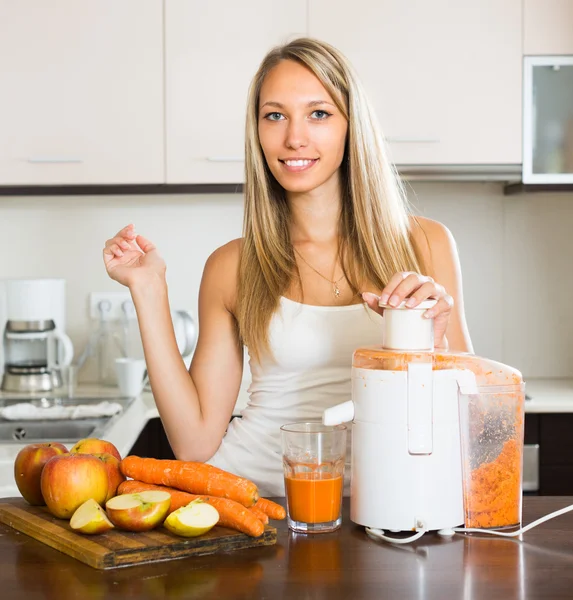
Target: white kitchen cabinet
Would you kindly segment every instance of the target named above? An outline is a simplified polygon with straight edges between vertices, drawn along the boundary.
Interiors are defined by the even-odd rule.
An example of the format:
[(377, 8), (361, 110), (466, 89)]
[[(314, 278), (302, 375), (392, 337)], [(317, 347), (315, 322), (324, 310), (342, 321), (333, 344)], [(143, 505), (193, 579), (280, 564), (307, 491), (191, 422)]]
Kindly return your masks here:
[(573, 184), (573, 56), (559, 56), (544, 55), (524, 57), (524, 102), (523, 183), (533, 183)]
[(165, 0), (166, 72), (166, 113), (167, 183), (236, 183), (244, 180), (244, 137), (246, 102), (248, 86), (266, 52), (277, 44), (287, 42), (297, 36), (306, 34), (306, 0), (290, 0), (287, 4), (262, 0), (245, 0), (241, 2), (230, 2), (226, 0)]
[(522, 13), (521, 0), (461, 0), (454, 2), (447, 0), (378, 0), (309, 0), (309, 34), (334, 44), (348, 56), (366, 87), (388, 143), (392, 160), (401, 165), (441, 165), (521, 164), (521, 111)]
[(0, 185), (42, 185), (160, 183), (164, 181), (163, 87), (163, 41), (162, 0), (100, 0), (96, 2), (78, 2), (74, 0), (20, 0), (0, 2)]
[(573, 0), (524, 0), (523, 50), (525, 55), (550, 55), (573, 54)]

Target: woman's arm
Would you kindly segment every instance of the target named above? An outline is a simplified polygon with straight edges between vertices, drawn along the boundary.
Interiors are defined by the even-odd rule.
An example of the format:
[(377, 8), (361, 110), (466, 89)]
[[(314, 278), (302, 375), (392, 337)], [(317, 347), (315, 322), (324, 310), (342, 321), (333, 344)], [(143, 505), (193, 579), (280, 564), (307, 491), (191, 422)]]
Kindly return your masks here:
[(412, 236), (428, 270), (428, 275), (444, 288), (454, 301), (446, 331), (446, 335), (449, 350), (457, 352), (474, 352), (465, 316), (461, 268), (456, 244), (452, 234), (444, 225), (436, 221), (416, 216), (412, 221)]
[(238, 338), (234, 316), (229, 309), (234, 297), (236, 287), (239, 241), (235, 241), (215, 251), (209, 258), (204, 269), (199, 298), (199, 338), (188, 374), (177, 347), (169, 307), (167, 286), (163, 277), (142, 278), (130, 287), (138, 317), (146, 362), (154, 398), (171, 446), (177, 458), (184, 460), (207, 461), (216, 452), (226, 431), (239, 391), (243, 369), (243, 351)]

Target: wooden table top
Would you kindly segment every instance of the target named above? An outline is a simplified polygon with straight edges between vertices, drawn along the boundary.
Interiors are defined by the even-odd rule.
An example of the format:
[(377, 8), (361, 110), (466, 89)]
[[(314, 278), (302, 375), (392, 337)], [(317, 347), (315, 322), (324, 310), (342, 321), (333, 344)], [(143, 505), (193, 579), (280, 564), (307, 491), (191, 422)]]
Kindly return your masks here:
[[(394, 546), (370, 540), (362, 528), (350, 523), (348, 501), (345, 500), (343, 529), (331, 534), (303, 535), (290, 533), (284, 521), (278, 524), (278, 542), (275, 546), (248, 549), (226, 554), (196, 557), (105, 571), (96, 570), (0, 523), (0, 597), (4, 600), (45, 598), (54, 600), (120, 598), (156, 599), (179, 598), (190, 600), (198, 598), (297, 600), (314, 599), (343, 600), (382, 599), (464, 599), (544, 599), (573, 598), (573, 512), (549, 521), (523, 534), (522, 541), (482, 536), (456, 535), (448, 540), (431, 533), (411, 545)], [(524, 497), (524, 524), (573, 503), (572, 497)]]

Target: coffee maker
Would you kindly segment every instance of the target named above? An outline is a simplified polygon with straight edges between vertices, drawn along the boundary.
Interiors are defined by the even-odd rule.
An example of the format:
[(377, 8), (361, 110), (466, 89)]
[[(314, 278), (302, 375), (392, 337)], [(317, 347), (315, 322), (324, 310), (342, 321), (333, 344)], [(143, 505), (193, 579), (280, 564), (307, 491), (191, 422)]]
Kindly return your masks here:
[(1, 389), (5, 391), (24, 393), (49, 392), (62, 386), (61, 369), (70, 364), (73, 358), (73, 346), (71, 340), (63, 331), (65, 315), (65, 279), (13, 279), (4, 281), (4, 312), (2, 329), (3, 373)]

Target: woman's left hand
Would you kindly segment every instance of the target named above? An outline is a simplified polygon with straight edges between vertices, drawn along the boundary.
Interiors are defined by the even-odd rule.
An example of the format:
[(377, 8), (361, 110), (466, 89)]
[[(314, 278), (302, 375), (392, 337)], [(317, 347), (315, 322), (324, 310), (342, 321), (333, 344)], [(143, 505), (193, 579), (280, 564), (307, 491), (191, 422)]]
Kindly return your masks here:
[(446, 333), (454, 302), (452, 297), (447, 293), (444, 287), (437, 283), (430, 276), (424, 276), (414, 272), (401, 272), (394, 274), (379, 296), (366, 291), (362, 295), (364, 300), (373, 311), (383, 314), (385, 308), (379, 307), (379, 303), (397, 306), (405, 300), (407, 308), (413, 308), (426, 299), (437, 299), (436, 305), (423, 313), (424, 318), (434, 318), (434, 344), (436, 349), (448, 349)]

